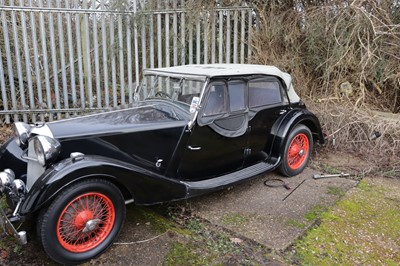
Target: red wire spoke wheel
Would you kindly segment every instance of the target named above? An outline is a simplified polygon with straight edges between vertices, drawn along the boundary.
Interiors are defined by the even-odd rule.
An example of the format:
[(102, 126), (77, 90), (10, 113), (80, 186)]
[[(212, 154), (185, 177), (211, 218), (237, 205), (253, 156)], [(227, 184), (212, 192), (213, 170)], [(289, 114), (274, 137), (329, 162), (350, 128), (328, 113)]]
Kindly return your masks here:
[(63, 189), (47, 208), (44, 208), (39, 215), (37, 225), (38, 236), (43, 248), (49, 257), (60, 264), (73, 265), (82, 263), (96, 257), (107, 250), (111, 245), (120, 232), (126, 213), (125, 200), (120, 190), (112, 183), (106, 180), (94, 178), (84, 180), (65, 187)]
[(288, 155), (288, 166), (294, 170), (298, 169), (303, 165), (307, 158), (309, 151), (309, 142), (308, 138), (304, 133), (300, 133), (293, 138), (289, 146)]
[(85, 193), (72, 200), (63, 210), (58, 220), (57, 229), (57, 236), (60, 243), (66, 250), (73, 252), (85, 252), (94, 248), (104, 241), (104, 240), (111, 232), (115, 219), (115, 211), (114, 206), (110, 199), (102, 193)]
[(281, 174), (285, 176), (293, 176), (298, 174), (302, 172), (307, 165), (309, 160), (313, 145), (313, 141), (312, 134), (309, 128), (301, 124), (294, 127), (287, 138), (284, 149), (282, 152), (281, 163), (278, 169)]

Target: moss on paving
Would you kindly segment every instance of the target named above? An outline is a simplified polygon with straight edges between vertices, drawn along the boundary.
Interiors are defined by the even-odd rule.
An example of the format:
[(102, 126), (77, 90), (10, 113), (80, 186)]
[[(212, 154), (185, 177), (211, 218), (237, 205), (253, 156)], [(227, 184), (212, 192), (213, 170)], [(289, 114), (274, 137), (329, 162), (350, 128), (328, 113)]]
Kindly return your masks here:
[[(225, 260), (228, 258), (238, 256), (241, 252), (241, 247), (231, 241), (227, 235), (221, 232), (217, 232), (209, 231), (203, 224), (198, 221), (189, 224), (188, 229), (194, 233), (186, 243), (174, 242), (168, 254), (165, 256), (163, 264), (164, 266), (187, 265), (225, 265)], [(198, 231), (201, 227), (203, 231)]]
[(307, 222), (311, 222), (317, 220), (315, 219), (319, 218), (322, 213), (327, 210), (327, 208), (318, 204), (317, 204), (308, 211), (304, 216), (304, 217)]
[(306, 213), (305, 213), (303, 218), (301, 220), (303, 221), (299, 221), (295, 219), (290, 219), (285, 223), (289, 226), (290, 226), (302, 229), (304, 228), (312, 222), (313, 222), (319, 218), (320, 218), (321, 214), (325, 212), (327, 209), (327, 208), (321, 205), (318, 204), (313, 207)]
[(290, 226), (302, 229), (306, 227), (306, 224), (302, 222), (300, 222), (294, 219), (289, 219), (286, 224), (289, 226)]
[(193, 234), (188, 235), (184, 243), (178, 241), (172, 244), (169, 253), (164, 257), (163, 266), (188, 265), (268, 265), (274, 258), (269, 254), (269, 250), (260, 245), (253, 244), (242, 239), (233, 237), (229, 233), (219, 229), (195, 217), (186, 217), (185, 229), (189, 231)]
[(231, 225), (237, 227), (243, 226), (248, 223), (249, 219), (249, 218), (245, 216), (238, 213), (231, 213), (224, 215), (222, 218), (222, 222), (227, 225)]
[(211, 257), (207, 253), (203, 251), (201, 247), (197, 247), (192, 243), (187, 244), (179, 243), (174, 243), (171, 248), (169, 252), (164, 259), (163, 265), (166, 266), (192, 265), (209, 265), (211, 262)]
[(357, 188), (352, 191), (346, 198), (342, 200), (329, 212), (325, 212), (321, 214), (321, 223), (318, 227), (311, 229), (303, 239), (296, 242), (295, 249), (297, 256), (296, 260), (302, 265), (398, 265), (400, 261), (400, 207), (398, 203), (400, 199), (400, 193), (394, 193), (396, 198), (391, 198), (385, 197), (386, 193), (389, 188), (373, 185), (365, 181), (361, 181)]
[(134, 211), (127, 211), (127, 215), (126, 220), (136, 221), (136, 223), (145, 224), (149, 225), (154, 232), (159, 233), (163, 233), (169, 230), (184, 235), (190, 234), (188, 231), (180, 228), (174, 223), (162, 216), (148, 208), (131, 205), (130, 208), (134, 208)]
[(337, 196), (341, 197), (345, 195), (345, 190), (339, 187), (335, 186), (328, 186), (327, 188), (327, 192), (328, 194)]
[[(134, 206), (135, 211), (127, 212), (127, 219), (133, 219), (136, 223), (145, 224), (151, 227), (152, 230), (161, 233), (168, 231), (173, 231), (185, 237), (181, 238), (177, 241), (172, 243), (169, 251), (164, 258), (163, 265), (167, 266), (172, 265), (224, 265), (225, 261), (235, 257), (236, 261), (241, 259), (240, 255), (243, 251), (241, 246), (237, 243), (232, 242), (229, 236), (223, 232), (211, 230), (203, 221), (195, 217), (186, 217), (185, 220), (184, 228), (180, 228), (175, 222), (169, 220), (155, 212), (147, 208)], [(245, 254), (242, 258), (251, 261), (253, 259)]]

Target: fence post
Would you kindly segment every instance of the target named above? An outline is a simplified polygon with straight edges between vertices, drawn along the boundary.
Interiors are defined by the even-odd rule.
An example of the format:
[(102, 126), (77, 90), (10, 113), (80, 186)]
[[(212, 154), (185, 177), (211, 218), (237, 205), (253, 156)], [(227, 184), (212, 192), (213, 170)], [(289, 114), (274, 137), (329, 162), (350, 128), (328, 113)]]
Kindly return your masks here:
[[(91, 72), (90, 47), (89, 31), (88, 14), (84, 12), (83, 16), (83, 20), (81, 22), (81, 29), (82, 45), (83, 61), (85, 81), (85, 92), (89, 103), (89, 107), (93, 107), (92, 86)], [(88, 1), (90, 0), (82, 0), (82, 7), (85, 9), (89, 8), (88, 7)]]
[[(99, 61), (98, 42), (98, 34), (97, 21), (97, 17), (93, 15), (93, 35), (94, 55), (95, 75), (96, 87), (97, 103), (97, 107), (100, 108), (102, 107), (100, 83), (101, 80), (100, 75)], [(96, 10), (96, 1), (93, 1), (92, 8)]]
[[(12, 110), (15, 111), (17, 110), (17, 102), (15, 92), (14, 75), (12, 65), (13, 63), (11, 57), (10, 39), (9, 38), (7, 21), (5, 12), (1, 12), (1, 16), (3, 32), (5, 48), (5, 52), (7, 63), (8, 75), (8, 79), (9, 81), (11, 94)], [(14, 121), (18, 121), (18, 115), (14, 113)]]
[[(3, 107), (5, 111), (8, 111), (8, 101), (7, 97), (6, 88), (4, 77), (4, 71), (2, 57), (1, 46), (0, 49), (0, 85), (2, 96)], [(7, 113), (5, 117), (5, 121), (8, 125), (10, 122), (10, 117)]]
[[(22, 11), (20, 14), (22, 28), (23, 48), (24, 52), (25, 62), (25, 66), (26, 76), (28, 84), (29, 100), (29, 109), (33, 109), (35, 107), (33, 91), (32, 84), (32, 75), (30, 72), (30, 55), (28, 45), (28, 40), (26, 23), (26, 19), (25, 15)], [(31, 117), (32, 121), (35, 122), (36, 120), (36, 116), (34, 113)], [(20, 6), (23, 6), (23, 0), (20, 0)]]
[[(102, 44), (102, 48), (103, 54), (102, 52), (103, 60), (103, 82), (104, 88), (105, 102), (105, 106), (107, 109), (110, 105), (109, 94), (109, 87), (108, 72), (107, 47), (107, 30), (105, 20), (105, 14), (102, 14), (101, 23)], [(100, 7), (102, 10), (105, 7), (104, 2), (106, 0), (101, 0)]]

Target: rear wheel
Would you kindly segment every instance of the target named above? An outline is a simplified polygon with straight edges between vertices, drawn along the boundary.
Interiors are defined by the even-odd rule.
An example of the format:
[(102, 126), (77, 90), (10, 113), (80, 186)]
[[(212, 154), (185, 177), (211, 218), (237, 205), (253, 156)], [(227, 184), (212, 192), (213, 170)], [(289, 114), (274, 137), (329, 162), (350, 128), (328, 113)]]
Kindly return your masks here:
[(40, 240), (46, 253), (55, 261), (62, 264), (77, 264), (86, 261), (99, 255), (108, 249), (119, 232), (122, 226), (125, 216), (125, 206), (123, 196), (115, 185), (107, 181), (99, 179), (90, 179), (73, 185), (62, 191), (47, 209), (43, 210), (40, 215), (37, 226)]
[(308, 163), (313, 146), (313, 141), (312, 134), (308, 127), (301, 125), (297, 125), (290, 133), (285, 145), (281, 164), (279, 168), (280, 173), (286, 176), (293, 176), (298, 174), (302, 172)]

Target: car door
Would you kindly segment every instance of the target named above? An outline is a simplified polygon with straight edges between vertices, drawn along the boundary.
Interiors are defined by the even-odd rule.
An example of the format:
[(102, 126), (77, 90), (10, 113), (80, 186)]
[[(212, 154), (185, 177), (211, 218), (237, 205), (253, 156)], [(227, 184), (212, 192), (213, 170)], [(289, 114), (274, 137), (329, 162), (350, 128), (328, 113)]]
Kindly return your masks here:
[(242, 80), (225, 80), (221, 79), (216, 81), (211, 82), (206, 89), (206, 93), (199, 112), (196, 123), (192, 129), (184, 152), (178, 172), (180, 176), (183, 180), (201, 180), (218, 176), (234, 171), (243, 167), (244, 151), (246, 144), (246, 132), (248, 127), (246, 97), (246, 82)]
[(248, 166), (268, 158), (269, 147), (267, 147), (272, 141), (271, 129), (279, 117), (283, 116), (289, 110), (289, 102), (282, 82), (277, 77), (267, 76), (259, 76), (253, 78), (248, 81), (248, 95), (249, 117), (248, 137), (246, 156), (244, 165)]

